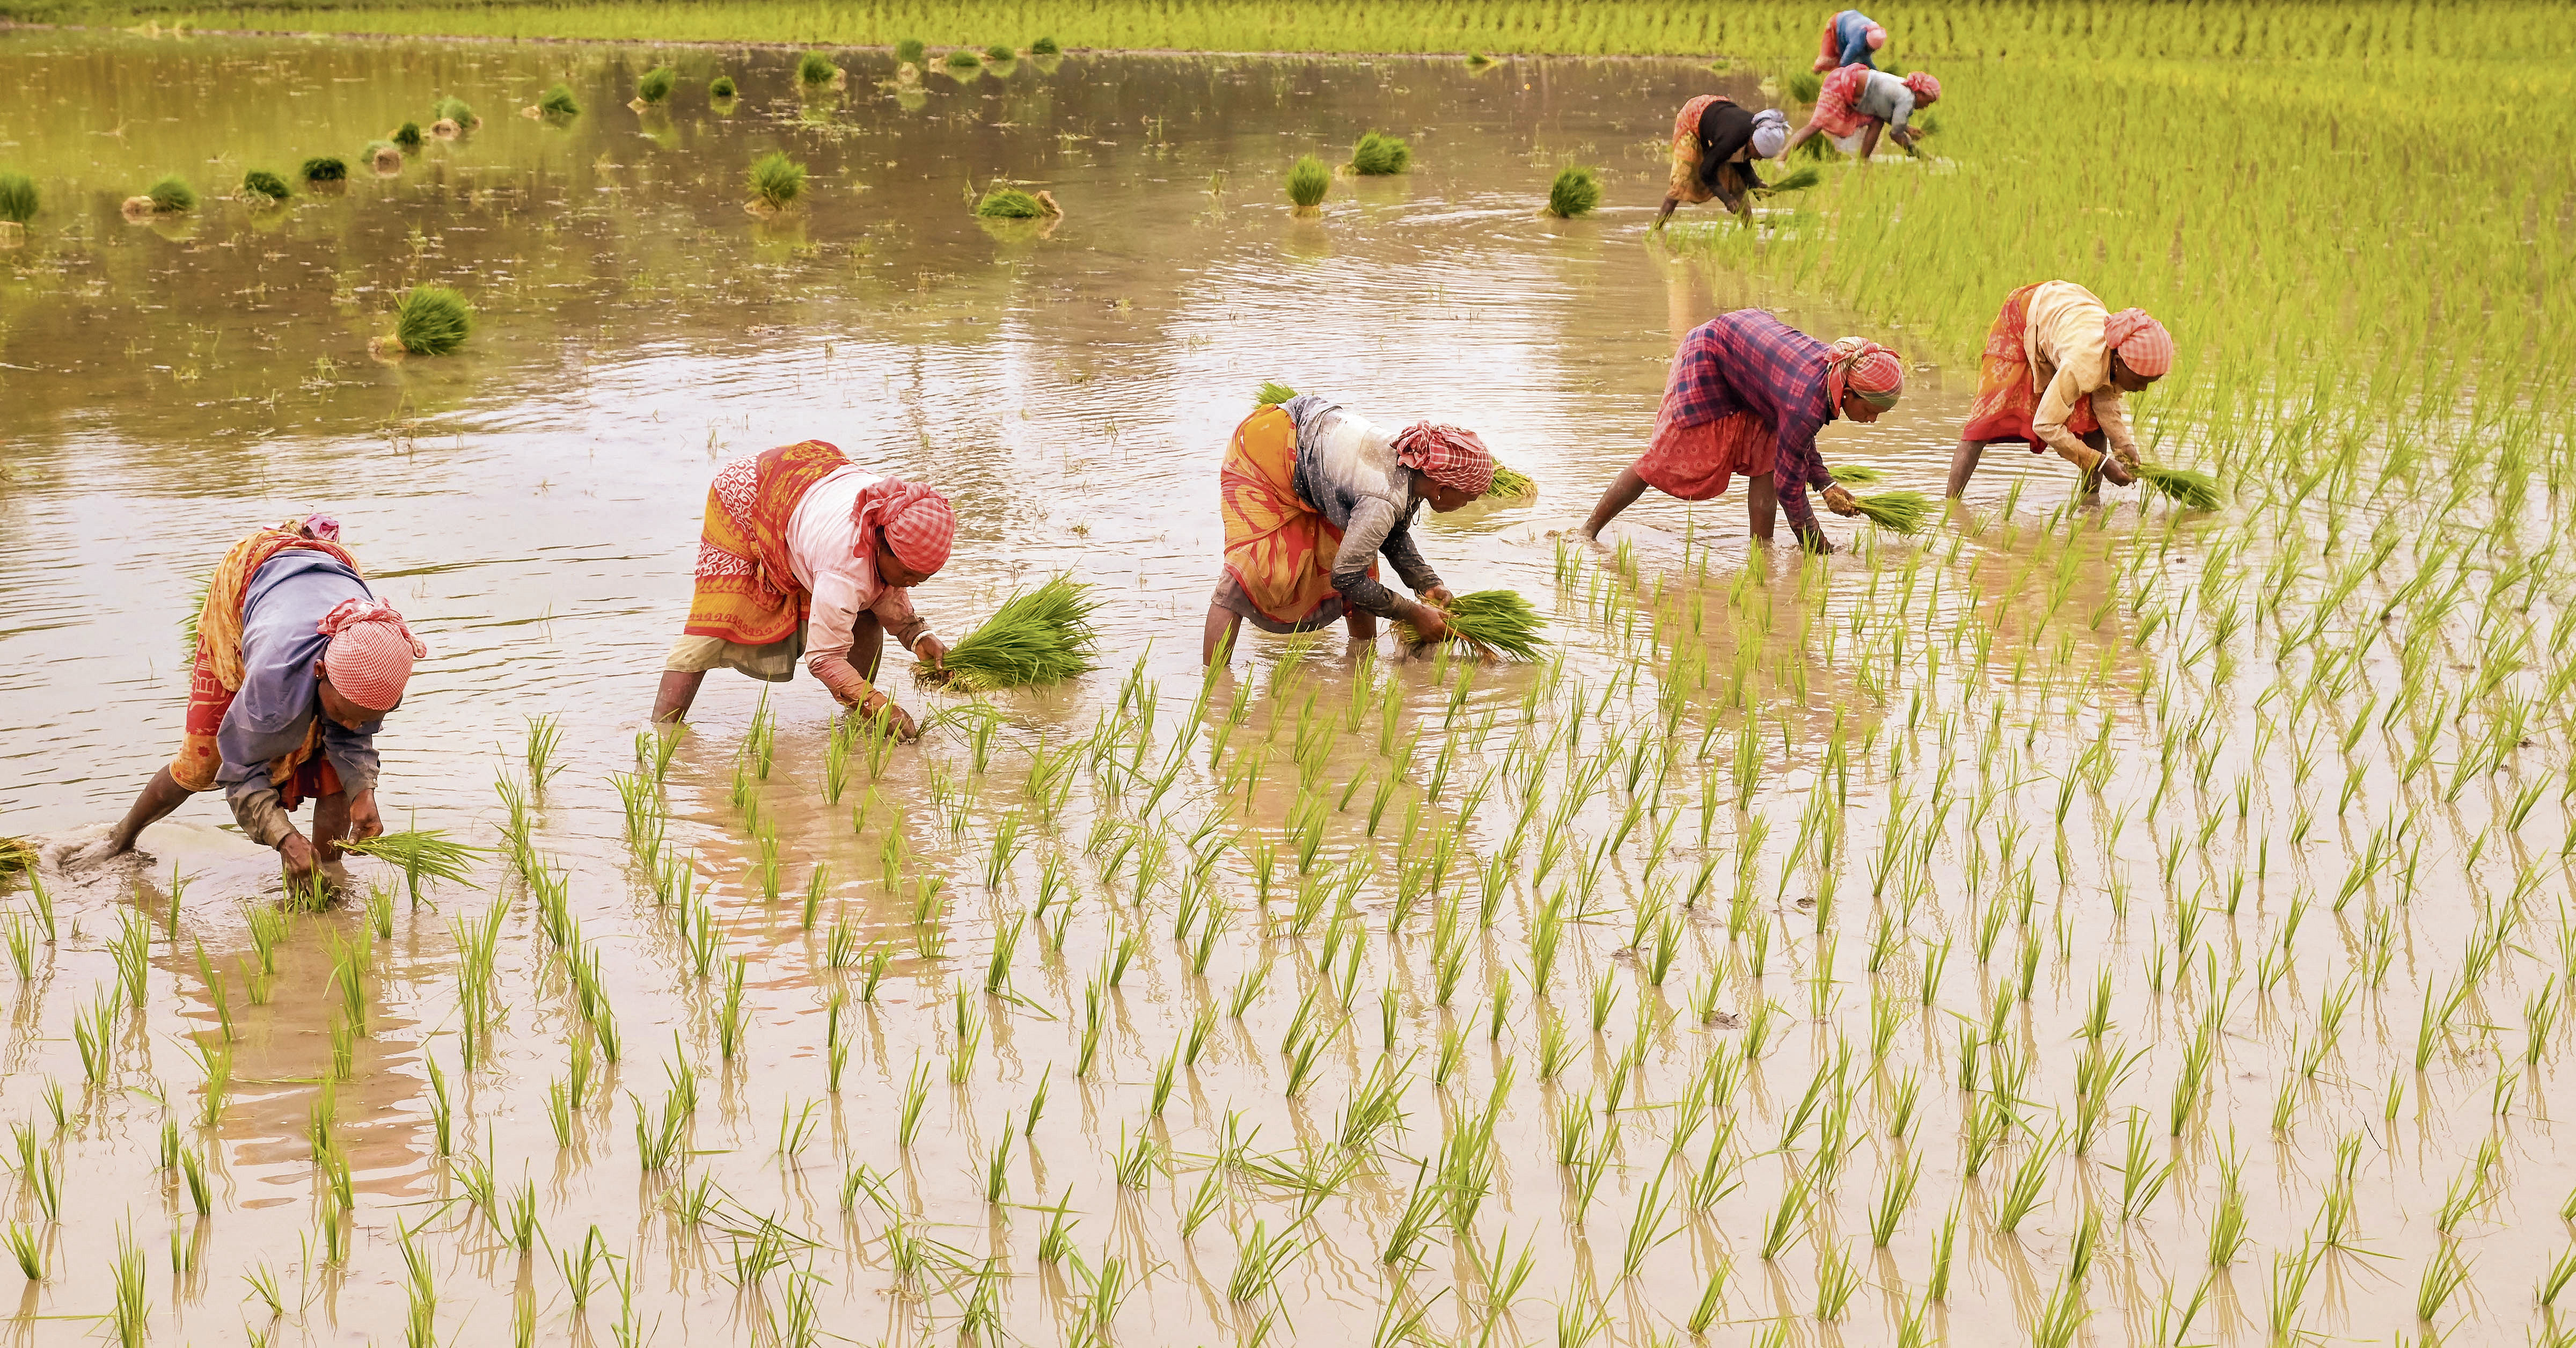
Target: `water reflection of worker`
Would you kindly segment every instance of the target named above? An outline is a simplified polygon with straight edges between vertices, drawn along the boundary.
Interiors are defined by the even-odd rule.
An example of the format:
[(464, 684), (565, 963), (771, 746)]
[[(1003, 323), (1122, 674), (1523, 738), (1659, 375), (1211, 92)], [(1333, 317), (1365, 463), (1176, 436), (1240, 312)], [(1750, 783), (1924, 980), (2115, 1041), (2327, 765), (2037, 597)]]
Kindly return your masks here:
[[(1219, 482), (1225, 533), (1224, 567), (1204, 623), (1203, 661), (1211, 663), (1232, 645), (1244, 619), (1272, 633), (1312, 631), (1343, 620), (1353, 641), (1373, 641), (1378, 617), (1409, 622), (1424, 641), (1441, 640), (1448, 632), (1441, 610), (1453, 597), (1419, 552), (1410, 526), (1422, 504), (1448, 514), (1482, 497), (1494, 478), (1493, 457), (1475, 433), (1424, 421), (1392, 435), (1320, 395), (1306, 394), (1254, 411), (1232, 433)], [(1377, 579), (1376, 561), (1382, 555), (1419, 599), (1399, 596)]]
[(688, 622), (667, 657), (653, 712), (656, 722), (684, 718), (708, 670), (724, 665), (770, 683), (790, 681), (799, 659), (841, 704), (884, 718), (903, 739), (919, 733), (910, 715), (872, 684), (887, 632), (925, 663), (936, 666), (946, 657), (946, 645), (913, 610), (908, 592), (943, 567), (953, 542), (955, 519), (946, 499), (928, 487), (866, 473), (830, 443), (808, 440), (733, 462), (719, 471), (709, 489)]
[[(380, 765), (373, 741), (384, 716), (399, 705), (416, 659), (426, 653), (398, 612), (375, 598), (352, 555), (340, 546), (338, 521), (317, 514), (255, 532), (238, 542), (215, 568), (200, 612), (182, 748), (141, 792), (125, 817), (93, 857), (133, 850), (141, 831), (171, 813), (192, 794), (221, 787), (245, 836), (279, 852), (289, 879), (301, 885), (339, 858), (342, 839), (377, 837), (383, 830), (375, 795)], [(312, 836), (297, 831), (291, 814), (306, 798), (315, 801)]]
[(1845, 66), (1825, 78), (1807, 124), (1790, 138), (1782, 154), (1790, 153), (1819, 133), (1837, 139), (1862, 133), (1859, 155), (1865, 160), (1873, 156), (1882, 131), (1910, 152), (1921, 134), (1908, 124), (1913, 113), (1937, 103), (1942, 91), (1938, 80), (1926, 72), (1913, 72), (1901, 78), (1863, 66)]
[(1650, 448), (1609, 486), (1579, 534), (1589, 541), (1650, 486), (1683, 500), (1707, 500), (1725, 493), (1733, 473), (1748, 475), (1749, 533), (1759, 543), (1772, 540), (1775, 505), (1785, 506), (1793, 532), (1805, 548), (1832, 551), (1806, 499), (1808, 487), (1822, 487), (1825, 503), (1838, 515), (1858, 513), (1849, 492), (1833, 483), (1814, 442), (1821, 428), (1840, 416), (1865, 425), (1893, 406), (1902, 392), (1902, 365), (1895, 352), (1854, 336), (1829, 344), (1802, 333), (1758, 308), (1729, 312), (1691, 331), (1676, 353)]
[(2088, 290), (2073, 282), (2058, 280), (2026, 285), (2010, 293), (1991, 328), (1981, 363), (1977, 396), (1962, 431), (1947, 484), (1948, 497), (1961, 496), (1987, 443), (2023, 443), (2034, 453), (2052, 450), (2080, 469), (2088, 492), (2103, 478), (2126, 485), (2139, 461), (2125, 409), (2124, 393), (2141, 392), (2169, 370), (2176, 347), (2164, 326), (2136, 307), (2113, 313)]
[(1653, 225), (1659, 229), (1679, 205), (1716, 199), (1741, 218), (1749, 213), (1749, 193), (1763, 186), (1750, 161), (1778, 155), (1789, 136), (1785, 115), (1775, 109), (1754, 113), (1721, 96), (1700, 94), (1687, 102), (1676, 117), (1672, 139), (1670, 187)]
[(1874, 68), (1874, 55), (1887, 41), (1886, 30), (1854, 8), (1835, 12), (1828, 20), (1821, 35), (1820, 54), (1813, 66), (1815, 72), (1822, 73), (1854, 65)]

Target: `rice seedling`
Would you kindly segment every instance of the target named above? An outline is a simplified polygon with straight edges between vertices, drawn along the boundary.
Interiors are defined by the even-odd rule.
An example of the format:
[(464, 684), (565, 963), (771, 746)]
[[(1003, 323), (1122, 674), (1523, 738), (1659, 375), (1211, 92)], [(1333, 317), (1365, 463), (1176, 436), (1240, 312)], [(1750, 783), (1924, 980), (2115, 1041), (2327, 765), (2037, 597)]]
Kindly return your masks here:
[(1599, 206), (1602, 196), (1602, 188), (1596, 171), (1588, 167), (1569, 165), (1558, 172), (1551, 184), (1543, 214), (1562, 219), (1569, 219), (1590, 213)]
[(1292, 203), (1293, 214), (1300, 216), (1320, 215), (1321, 204), (1329, 193), (1332, 179), (1330, 171), (1320, 158), (1308, 155), (1300, 158), (1291, 166), (1285, 181), (1286, 192)]
[(331, 156), (307, 158), (300, 166), (299, 175), (307, 185), (341, 183), (346, 181), (348, 175), (345, 161)]
[(1405, 173), (1411, 165), (1412, 152), (1407, 141), (1372, 130), (1363, 133), (1354, 145), (1348, 166), (1353, 173), (1363, 176), (1383, 176)]
[(974, 214), (982, 219), (1035, 220), (1059, 213), (1048, 209), (1049, 200), (1045, 193), (1033, 194), (1012, 186), (994, 185), (975, 202)]
[(843, 78), (843, 73), (826, 54), (816, 51), (806, 51), (799, 59), (796, 72), (799, 83), (806, 86), (815, 86), (833, 83)]
[(535, 106), (543, 117), (565, 119), (579, 115), (582, 110), (576, 96), (567, 84), (558, 83), (545, 90)]
[(1062, 50), (1055, 37), (1042, 35), (1033, 41), (1029, 48), (1030, 54), (1038, 56), (1057, 56)]
[(666, 101), (676, 85), (678, 76), (677, 68), (667, 65), (660, 65), (649, 70), (637, 79), (636, 99), (646, 105), (659, 105)]
[(771, 213), (785, 210), (799, 199), (806, 188), (806, 167), (781, 151), (773, 150), (755, 158), (748, 172), (748, 182), (757, 207)]
[(388, 340), (392, 348), (406, 354), (445, 356), (459, 350), (473, 329), (474, 310), (461, 294), (445, 286), (421, 285), (410, 288), (397, 303), (393, 314), (394, 332)]
[[(1452, 640), (1464, 642), (1481, 654), (1496, 659), (1531, 661), (1543, 659), (1549, 644), (1539, 634), (1544, 621), (1524, 597), (1511, 590), (1485, 590), (1457, 596), (1442, 615)], [(1419, 645), (1419, 637), (1409, 624), (1397, 623), (1399, 638)]]
[(980, 69), (983, 63), (983, 57), (973, 50), (961, 47), (950, 51), (943, 60), (943, 64), (952, 72), (974, 71)]
[(241, 185), (241, 196), (255, 205), (272, 204), (286, 200), (293, 195), (292, 190), (284, 179), (275, 173), (264, 169), (254, 169), (246, 172)]
[(169, 214), (185, 213), (194, 210), (198, 200), (197, 194), (184, 179), (176, 175), (169, 175), (158, 180), (145, 190), (141, 198), (150, 212)]
[[(32, 177), (18, 172), (0, 172), (0, 222), (23, 227), (31, 223), (39, 212), (41, 201), (40, 190)], [(30, 856), (28, 860), (15, 866), (0, 869), (26, 869), (32, 867), (32, 849), (28, 849)]]
[(732, 76), (719, 74), (710, 81), (707, 92), (711, 101), (720, 104), (728, 102), (738, 96), (738, 87)]
[(2186, 509), (2198, 511), (2217, 510), (2225, 504), (2225, 497), (2214, 476), (2205, 472), (2141, 462), (2134, 471), (2139, 481)]
[(1909, 491), (1895, 491), (1854, 498), (1854, 504), (1862, 516), (1874, 524), (1903, 535), (1918, 534), (1936, 513), (1935, 503), (1921, 493)]
[(1098, 635), (1091, 618), (1100, 606), (1088, 587), (1060, 573), (1034, 589), (1015, 592), (979, 627), (952, 646), (939, 666), (953, 685), (975, 692), (1061, 681), (1097, 669)]

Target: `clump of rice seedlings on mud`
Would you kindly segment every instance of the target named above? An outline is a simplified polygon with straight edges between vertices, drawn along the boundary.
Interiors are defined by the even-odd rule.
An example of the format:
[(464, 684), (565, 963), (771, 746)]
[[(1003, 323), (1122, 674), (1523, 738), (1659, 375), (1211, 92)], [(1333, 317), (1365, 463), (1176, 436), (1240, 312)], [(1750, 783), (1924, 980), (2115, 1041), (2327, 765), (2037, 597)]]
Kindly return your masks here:
[(2224, 504), (2225, 497), (2214, 475), (2197, 470), (2174, 468), (2151, 463), (2140, 463), (2134, 473), (2140, 482), (2187, 509), (2199, 511), (2214, 511)]
[(993, 64), (1003, 64), (1017, 60), (1017, 51), (1006, 44), (997, 44), (987, 46), (983, 54), (984, 61)]
[(1468, 66), (1474, 69), (1480, 69), (1493, 64), (1493, 58), (1484, 51), (1476, 51), (1468, 54), (1465, 59)]
[(1057, 40), (1050, 36), (1041, 36), (1031, 43), (1028, 51), (1034, 56), (1052, 56), (1060, 54), (1061, 48)]
[(485, 849), (454, 841), (443, 830), (395, 830), (370, 839), (353, 840), (343, 844), (344, 850), (386, 861), (403, 872), (412, 906), (418, 907), (422, 900), (420, 886), (423, 877), (451, 883), (463, 883), (467, 878), (467, 868), (487, 853)]
[[(1812, 165), (1802, 165), (1756, 189), (1756, 195), (1767, 197), (1808, 190), (1823, 181), (1821, 171)], [(1824, 142), (1821, 136), (1807, 142), (1810, 147)]]
[(560, 118), (570, 118), (580, 114), (581, 108), (575, 95), (567, 84), (557, 83), (543, 93), (535, 106), (535, 111), (543, 117)]
[(1330, 190), (1332, 174), (1319, 158), (1309, 155), (1296, 160), (1286, 177), (1286, 190), (1293, 206), (1293, 214), (1311, 217), (1320, 214), (1320, 206)]
[(806, 177), (806, 166), (791, 159), (782, 151), (772, 151), (757, 158), (749, 168), (748, 181), (754, 196), (745, 208), (755, 214), (774, 215), (788, 208), (803, 194)]
[(0, 173), (0, 245), (13, 245), (22, 239), (26, 226), (32, 222), (40, 207), (40, 192), (32, 177), (19, 172)]
[(636, 87), (636, 102), (644, 106), (659, 105), (666, 101), (676, 86), (678, 75), (676, 68), (668, 65), (660, 65), (649, 70), (639, 78)]
[(285, 179), (268, 170), (254, 169), (245, 173), (240, 190), (241, 197), (255, 206), (273, 205), (288, 199), (293, 193)]
[(36, 847), (20, 838), (10, 837), (0, 837), (0, 874), (8, 874), (34, 871), (39, 863), (40, 857)]
[(1911, 491), (1896, 491), (1855, 498), (1854, 502), (1862, 517), (1879, 526), (1904, 535), (1919, 533), (1935, 513), (1935, 504), (1922, 493)]
[(1781, 86), (1783, 96), (1788, 103), (1795, 105), (1812, 105), (1821, 91), (1823, 76), (1813, 71), (1798, 71), (1791, 74)]
[[(1539, 633), (1545, 623), (1535, 608), (1515, 590), (1484, 590), (1455, 597), (1443, 615), (1452, 640), (1464, 641), (1483, 655), (1520, 661), (1541, 659), (1549, 645)], [(1419, 644), (1419, 637), (1409, 624), (1398, 623), (1397, 632), (1402, 639)]]
[(1590, 213), (1599, 206), (1602, 198), (1602, 188), (1596, 171), (1586, 166), (1568, 165), (1557, 174), (1550, 187), (1547, 203), (1541, 214), (1562, 219), (1569, 219)]
[(1059, 574), (1033, 590), (1013, 594), (979, 629), (956, 642), (939, 667), (952, 686), (977, 691), (1061, 681), (1097, 668), (1097, 634), (1091, 619), (1101, 602), (1091, 597), (1090, 587)]
[(1025, 220), (1061, 218), (1062, 212), (1049, 191), (1041, 190), (1033, 194), (1008, 186), (997, 186), (990, 189), (976, 202), (975, 214), (981, 219)]
[(394, 311), (394, 331), (390, 337), (376, 339), (375, 347), (381, 355), (397, 350), (402, 354), (440, 356), (451, 354), (462, 346), (473, 327), (474, 311), (461, 294), (448, 287), (422, 284), (406, 292)]
[(455, 139), (481, 126), (481, 119), (460, 99), (451, 96), (440, 99), (433, 108), (430, 135), (440, 139)]
[(830, 58), (817, 51), (808, 51), (800, 57), (796, 73), (800, 85), (808, 87), (839, 87), (846, 83), (846, 75)]
[(418, 151), (424, 143), (424, 133), (418, 123), (407, 121), (398, 126), (389, 137), (391, 142), (405, 151)]
[(399, 147), (388, 141), (376, 141), (369, 144), (366, 151), (371, 169), (380, 177), (398, 176), (403, 166), (403, 153)]
[(1534, 497), (1538, 490), (1535, 480), (1528, 475), (1498, 462), (1495, 467), (1492, 481), (1485, 495), (1485, 499), (1516, 500)]
[(305, 159), (299, 170), (302, 180), (309, 185), (332, 184), (344, 183), (348, 176), (346, 162), (336, 157), (321, 156)]
[(904, 38), (895, 44), (895, 57), (898, 63), (920, 66), (927, 61), (927, 45), (920, 38)]
[(984, 59), (971, 49), (959, 48), (949, 52), (941, 64), (952, 74), (980, 69)]
[(730, 75), (719, 74), (710, 83), (707, 91), (710, 99), (719, 102), (735, 99), (738, 95), (738, 86)]
[(122, 212), (128, 220), (143, 220), (159, 215), (183, 214), (193, 210), (197, 203), (197, 194), (184, 179), (176, 175), (169, 175), (157, 181), (141, 195), (127, 198), (122, 205)]
[(1412, 158), (1412, 152), (1407, 141), (1373, 130), (1365, 131), (1354, 145), (1348, 167), (1352, 173), (1362, 176), (1387, 176), (1408, 172)]

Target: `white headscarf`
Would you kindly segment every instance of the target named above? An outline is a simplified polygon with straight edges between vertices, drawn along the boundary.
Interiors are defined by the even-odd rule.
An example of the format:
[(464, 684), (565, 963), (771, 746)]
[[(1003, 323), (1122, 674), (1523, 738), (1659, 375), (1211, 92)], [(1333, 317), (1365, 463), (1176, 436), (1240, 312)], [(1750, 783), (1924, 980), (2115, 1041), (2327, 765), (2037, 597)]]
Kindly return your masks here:
[(1755, 114), (1750, 144), (1754, 157), (1764, 159), (1774, 158), (1782, 151), (1789, 136), (1789, 128), (1785, 113), (1777, 109), (1768, 109)]

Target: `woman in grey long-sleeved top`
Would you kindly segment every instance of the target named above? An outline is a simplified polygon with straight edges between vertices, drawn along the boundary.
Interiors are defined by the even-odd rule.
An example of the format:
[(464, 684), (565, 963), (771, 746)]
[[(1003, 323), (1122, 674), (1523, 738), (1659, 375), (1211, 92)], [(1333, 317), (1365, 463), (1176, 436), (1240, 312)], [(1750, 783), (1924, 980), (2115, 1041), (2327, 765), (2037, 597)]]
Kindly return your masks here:
[[(1430, 641), (1447, 633), (1439, 608), (1452, 597), (1416, 547), (1410, 526), (1421, 504), (1446, 514), (1480, 498), (1492, 480), (1493, 460), (1477, 436), (1457, 428), (1422, 422), (1392, 435), (1319, 395), (1302, 395), (1257, 410), (1236, 428), (1220, 479), (1226, 535), (1224, 568), (1204, 624), (1203, 659), (1212, 663), (1231, 643), (1245, 618), (1268, 632), (1303, 632), (1344, 620), (1354, 641), (1374, 640), (1379, 617), (1406, 621)], [(1419, 599), (1401, 597), (1376, 578), (1375, 562), (1382, 555)]]

